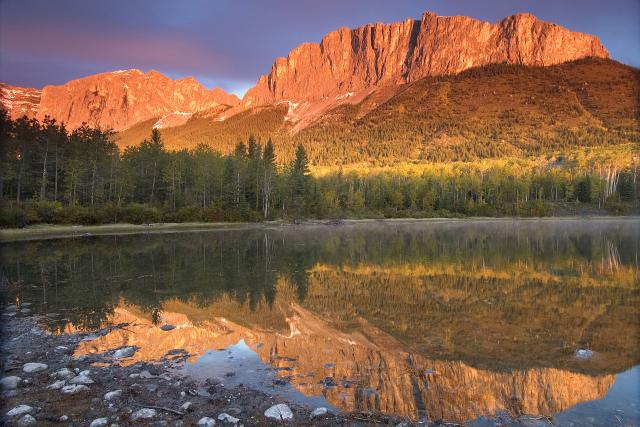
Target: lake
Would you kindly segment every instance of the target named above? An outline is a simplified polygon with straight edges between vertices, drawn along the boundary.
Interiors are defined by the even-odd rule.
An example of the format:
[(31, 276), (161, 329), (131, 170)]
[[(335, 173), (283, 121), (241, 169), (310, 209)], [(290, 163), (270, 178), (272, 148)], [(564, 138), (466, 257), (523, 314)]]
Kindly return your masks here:
[(490, 418), (516, 418), (523, 415), (552, 417), (558, 425), (640, 425), (640, 221), (636, 218), (612, 219), (421, 221), (375, 222), (152, 234), (103, 236), (2, 243), (2, 286), (4, 299), (43, 315), (42, 325), (55, 333), (84, 331), (128, 322), (129, 326), (80, 344), (75, 354), (103, 352), (129, 344), (140, 349), (127, 363), (158, 360), (172, 349), (181, 348), (191, 353), (183, 373), (199, 379), (215, 378), (229, 385), (243, 384), (302, 403), (327, 405), (338, 411), (381, 412), (416, 419), (442, 420), (492, 426)]

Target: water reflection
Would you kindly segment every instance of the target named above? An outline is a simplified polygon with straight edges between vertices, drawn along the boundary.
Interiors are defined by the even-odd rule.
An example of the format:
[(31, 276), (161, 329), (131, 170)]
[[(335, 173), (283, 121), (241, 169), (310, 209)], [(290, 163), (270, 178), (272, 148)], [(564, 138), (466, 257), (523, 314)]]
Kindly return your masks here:
[[(306, 396), (322, 396), (334, 406), (346, 410), (372, 410), (409, 416), (464, 421), (501, 412), (551, 415), (606, 395), (616, 380), (616, 374), (638, 364), (640, 283), (637, 260), (640, 243), (640, 225), (635, 221), (570, 221), (369, 225), (162, 235), (110, 237), (3, 245), (5, 295), (12, 300), (33, 302), (40, 311), (62, 313), (50, 327), (68, 331), (126, 322), (132, 325), (81, 345), (77, 352), (100, 352), (127, 344), (141, 347), (132, 360), (157, 360), (173, 348), (183, 348), (191, 354), (191, 373), (207, 371), (206, 352), (244, 343), (287, 384)], [(573, 357), (577, 348), (590, 348), (596, 356), (586, 361)], [(177, 328), (164, 332), (159, 326), (168, 322)]]

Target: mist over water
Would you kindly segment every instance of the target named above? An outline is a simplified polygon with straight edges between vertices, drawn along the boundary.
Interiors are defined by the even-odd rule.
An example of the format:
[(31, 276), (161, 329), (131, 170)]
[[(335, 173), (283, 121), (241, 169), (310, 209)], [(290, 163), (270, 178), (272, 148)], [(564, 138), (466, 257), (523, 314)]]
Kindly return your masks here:
[[(277, 392), (280, 378), (283, 395), (324, 400), (339, 411), (373, 411), (462, 422), (503, 413), (557, 416), (562, 423), (578, 422), (605, 424), (621, 416), (638, 424), (638, 395), (628, 390), (637, 378), (640, 355), (640, 222), (636, 219), (602, 219), (598, 220), (517, 220), (402, 222), (290, 227), (186, 233), (91, 237), (1, 244), (4, 300), (30, 304), (35, 313), (60, 313), (42, 324), (56, 332), (92, 329), (127, 321), (132, 326), (82, 344), (75, 352), (101, 352), (127, 344), (141, 347), (132, 360), (157, 360), (173, 348), (184, 348), (192, 355), (185, 370), (198, 378), (223, 374), (211, 350), (238, 349), (255, 353), (253, 375), (236, 379), (243, 383)], [(178, 327), (164, 332), (159, 326), (168, 323)], [(576, 357), (582, 348), (589, 357)]]

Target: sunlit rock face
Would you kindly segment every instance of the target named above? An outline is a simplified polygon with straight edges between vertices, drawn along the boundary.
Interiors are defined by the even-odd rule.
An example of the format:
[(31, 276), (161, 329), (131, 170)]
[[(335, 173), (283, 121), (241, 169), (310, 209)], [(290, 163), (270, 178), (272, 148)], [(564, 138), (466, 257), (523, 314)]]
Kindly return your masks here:
[(420, 20), (409, 19), (391, 24), (374, 23), (354, 29), (342, 28), (326, 35), (320, 43), (305, 43), (292, 50), (287, 57), (276, 59), (268, 75), (260, 77), (255, 87), (249, 90), (243, 99), (243, 106), (249, 106), (284, 101), (319, 100), (351, 95), (373, 86), (411, 82), (427, 76), (454, 74), (470, 68), (495, 63), (504, 63), (537, 66), (548, 66), (587, 57), (608, 57), (608, 53), (595, 36), (570, 31), (557, 25), (542, 21), (529, 14), (521, 14), (510, 16), (495, 24), (463, 16), (439, 17), (432, 13), (425, 13)]
[[(323, 395), (335, 407), (349, 411), (374, 411), (397, 414), (413, 418), (426, 415), (434, 419), (465, 421), (498, 411), (550, 415), (581, 402), (602, 398), (614, 382), (615, 375), (588, 375), (551, 368), (535, 368), (501, 372), (474, 368), (462, 362), (435, 360), (411, 353), (397, 340), (362, 320), (357, 332), (343, 332), (295, 303), (274, 308), (285, 318), (290, 331), (270, 331), (244, 326), (224, 318), (215, 317), (216, 306), (198, 308), (172, 300), (167, 304), (174, 311), (162, 311), (155, 324), (134, 307), (121, 305), (115, 310), (108, 323), (129, 323), (126, 329), (117, 329), (98, 339), (81, 343), (75, 354), (102, 352), (127, 345), (140, 347), (131, 359), (121, 360), (124, 364), (161, 359), (170, 349), (181, 348), (191, 353), (190, 364), (207, 350), (225, 348), (243, 339), (259, 356), (264, 363), (280, 368), (278, 375), (291, 377), (292, 385), (304, 395)], [(159, 325), (169, 322), (177, 328), (164, 332)], [(332, 378), (333, 384), (327, 386), (326, 377)], [(191, 315), (198, 321), (190, 320)]]
[[(154, 118), (162, 118), (166, 116), (186, 116), (222, 105), (236, 105), (239, 101), (237, 97), (229, 94), (218, 88), (208, 90), (193, 78), (173, 80), (153, 70), (146, 73), (135, 69), (98, 74), (75, 80), (59, 86), (46, 86), (42, 91), (38, 101), (34, 91), (29, 109), (30, 114), (41, 120), (48, 116), (64, 123), (68, 129), (76, 129), (84, 123), (90, 126), (118, 131), (126, 129), (134, 124)], [(14, 101), (8, 108), (12, 116), (19, 115), (21, 105)], [(3, 89), (3, 103), (7, 105), (10, 93)]]
[(0, 103), (2, 108), (6, 110), (12, 119), (16, 119), (25, 116), (32, 118), (36, 116), (38, 110), (38, 106), (40, 101), (41, 91), (37, 89), (12, 86), (0, 83)]

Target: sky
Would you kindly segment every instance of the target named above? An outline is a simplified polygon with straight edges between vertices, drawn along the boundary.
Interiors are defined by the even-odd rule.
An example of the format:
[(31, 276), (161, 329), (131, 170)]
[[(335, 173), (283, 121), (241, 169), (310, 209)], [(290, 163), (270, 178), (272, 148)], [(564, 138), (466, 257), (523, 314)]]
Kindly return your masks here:
[(276, 57), (285, 55), (302, 42), (319, 42), (326, 33), (344, 26), (353, 28), (367, 23), (400, 21), (409, 17), (419, 19), (423, 12), (431, 11), (441, 15), (463, 15), (494, 22), (514, 13), (527, 12), (570, 29), (598, 36), (613, 59), (640, 68), (640, 0), (293, 0), (121, 0), (99, 1), (73, 0), (0, 0), (0, 81), (14, 85), (39, 88), (48, 84), (59, 84), (91, 74), (122, 69), (136, 68), (146, 71), (154, 69), (173, 78), (193, 76), (208, 88), (216, 86), (241, 96), (254, 84), (259, 76), (267, 73)]

